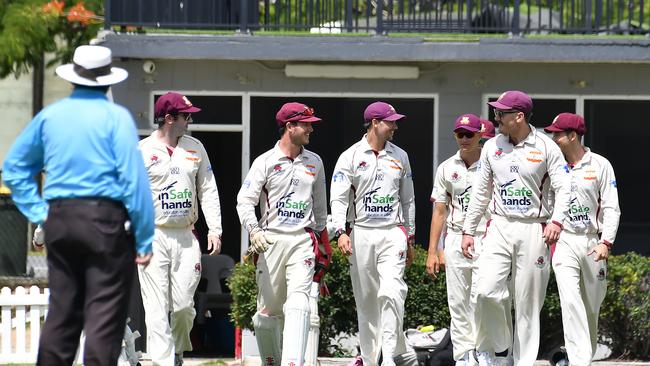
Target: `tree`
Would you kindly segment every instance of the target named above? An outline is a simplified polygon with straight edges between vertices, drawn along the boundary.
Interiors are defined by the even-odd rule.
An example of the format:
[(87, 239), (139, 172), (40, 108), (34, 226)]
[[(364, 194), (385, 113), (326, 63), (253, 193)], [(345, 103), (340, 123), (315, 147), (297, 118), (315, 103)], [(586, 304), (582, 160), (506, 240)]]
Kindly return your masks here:
[(102, 18), (95, 14), (103, 14), (103, 0), (70, 0), (67, 4), (63, 1), (55, 0), (0, 0), (0, 78), (4, 78), (12, 74), (17, 77), (32, 70), (34, 71), (33, 86), (34, 92), (33, 96), (34, 114), (41, 110), (42, 100), (44, 56), (47, 52), (55, 56), (46, 66), (69, 62), (72, 58), (74, 50), (79, 45), (88, 44), (102, 26)]

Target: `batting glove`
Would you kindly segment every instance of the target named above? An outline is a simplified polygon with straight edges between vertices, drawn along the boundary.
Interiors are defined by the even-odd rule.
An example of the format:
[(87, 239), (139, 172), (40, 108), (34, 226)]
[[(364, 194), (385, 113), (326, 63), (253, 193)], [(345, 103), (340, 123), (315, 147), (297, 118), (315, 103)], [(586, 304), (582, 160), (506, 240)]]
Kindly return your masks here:
[(44, 237), (44, 231), (41, 225), (38, 225), (35, 230), (33, 236), (33, 244), (36, 249), (42, 249), (45, 244)]
[(259, 228), (255, 228), (250, 234), (250, 239), (251, 245), (250, 250), (258, 254), (265, 252), (269, 247), (271, 245), (275, 244), (276, 240), (274, 240), (265, 234), (264, 230)]

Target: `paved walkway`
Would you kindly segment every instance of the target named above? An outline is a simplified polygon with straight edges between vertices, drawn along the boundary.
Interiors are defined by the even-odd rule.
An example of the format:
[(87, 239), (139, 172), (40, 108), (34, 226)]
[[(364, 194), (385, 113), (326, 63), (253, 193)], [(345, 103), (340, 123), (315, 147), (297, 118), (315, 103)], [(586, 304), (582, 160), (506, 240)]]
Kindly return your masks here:
[[(245, 364), (238, 360), (230, 359), (218, 359), (196, 358), (185, 359), (184, 365), (187, 366), (260, 366), (260, 362), (259, 359), (248, 359), (247, 357)], [(619, 361), (614, 360), (612, 361), (596, 361), (591, 364), (595, 366), (650, 366), (650, 362), (641, 362)], [(319, 366), (345, 366), (353, 359), (351, 358), (319, 358)], [(534, 366), (550, 366), (549, 362), (545, 360), (539, 360), (535, 362)], [(149, 366), (153, 363), (145, 361), (141, 363), (144, 366)]]

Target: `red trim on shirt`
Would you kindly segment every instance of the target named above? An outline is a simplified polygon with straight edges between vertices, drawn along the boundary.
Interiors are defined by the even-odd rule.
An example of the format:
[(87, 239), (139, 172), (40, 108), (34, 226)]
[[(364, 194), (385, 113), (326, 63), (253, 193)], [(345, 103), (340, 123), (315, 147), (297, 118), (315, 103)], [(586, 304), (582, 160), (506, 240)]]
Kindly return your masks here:
[(541, 211), (543, 206), (542, 198), (543, 194), (543, 187), (545, 182), (547, 178), (549, 178), (548, 172), (546, 173), (545, 173), (542, 179), (539, 187), (540, 193), (538, 199), (539, 197), (540, 204), (538, 214), (538, 219), (541, 215)]

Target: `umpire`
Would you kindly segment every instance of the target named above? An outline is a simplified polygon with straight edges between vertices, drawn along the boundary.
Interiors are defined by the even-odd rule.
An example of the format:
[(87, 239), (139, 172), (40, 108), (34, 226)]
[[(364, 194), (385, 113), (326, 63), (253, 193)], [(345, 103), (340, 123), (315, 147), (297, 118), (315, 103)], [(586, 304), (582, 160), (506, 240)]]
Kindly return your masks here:
[[(75, 51), (72, 63), (56, 68), (56, 74), (75, 85), (71, 95), (45, 108), (27, 126), (14, 143), (5, 161), (3, 175), (18, 208), (31, 221), (44, 226), (50, 285), (49, 311), (40, 340), (37, 365), (72, 365), (83, 328), (86, 335), (84, 365), (116, 365), (121, 348), (131, 285), (137, 263), (146, 265), (151, 257), (151, 246), (154, 230), (152, 197), (142, 157), (138, 149), (138, 137), (133, 119), (126, 109), (108, 101), (106, 94), (110, 85), (123, 81), (128, 76), (125, 70), (111, 66), (111, 50), (100, 46), (80, 46)], [(34, 177), (43, 170), (47, 175), (41, 198)]]

